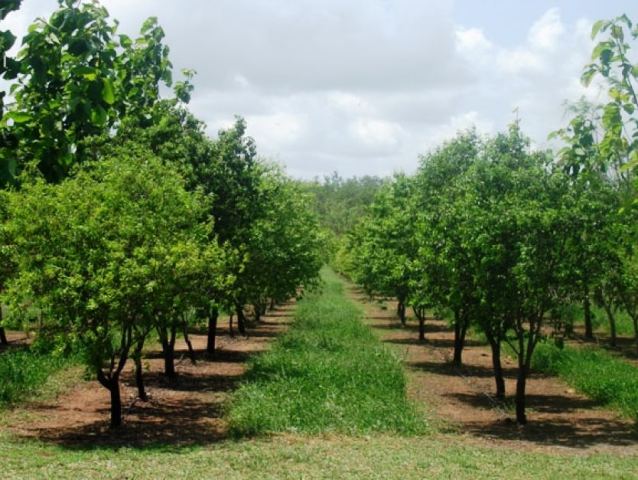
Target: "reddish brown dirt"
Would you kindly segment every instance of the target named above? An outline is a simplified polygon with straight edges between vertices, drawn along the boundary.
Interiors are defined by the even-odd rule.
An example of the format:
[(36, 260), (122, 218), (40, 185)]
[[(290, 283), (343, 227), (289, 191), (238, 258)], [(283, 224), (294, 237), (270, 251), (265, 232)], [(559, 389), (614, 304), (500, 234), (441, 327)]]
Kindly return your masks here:
[[(453, 344), (453, 333), (445, 322), (432, 319), (426, 321), (426, 343), (419, 343), (416, 321), (411, 322), (403, 329), (395, 315), (396, 303), (386, 302), (386, 309), (372, 302), (355, 287), (349, 286), (350, 297), (364, 306), (368, 322), (380, 335), (383, 341), (396, 348), (405, 361), (409, 371), (409, 394), (414, 400), (423, 404), (437, 424), (463, 434), (470, 440), (518, 448), (557, 451), (581, 451), (588, 452), (613, 450), (617, 453), (638, 454), (638, 433), (634, 424), (577, 393), (558, 378), (537, 374), (532, 374), (528, 386), (528, 425), (521, 427), (514, 423), (513, 398), (500, 402), (491, 396), (495, 389), (491, 366), (491, 353), (488, 346), (469, 340), (463, 354), (463, 368), (455, 368), (450, 363)], [(515, 389), (515, 362), (504, 356), (503, 361), (506, 377), (506, 392), (513, 393)]]
[(121, 388), (123, 407), (123, 426), (114, 431), (108, 429), (109, 407), (109, 393), (95, 381), (81, 381), (70, 391), (50, 402), (39, 402), (13, 413), (16, 418), (7, 423), (12, 432), (19, 437), (34, 438), (73, 447), (91, 446), (96, 444), (118, 446), (143, 446), (153, 444), (168, 444), (175, 446), (211, 443), (227, 437), (227, 424), (223, 417), (223, 410), (232, 391), (236, 388), (246, 369), (246, 361), (251, 355), (264, 351), (276, 336), (281, 333), (292, 320), (294, 304), (287, 304), (266, 316), (257, 326), (248, 330), (248, 338), (238, 336), (231, 338), (228, 333), (227, 323), (221, 319), (218, 331), (216, 358), (210, 361), (205, 355), (206, 339), (205, 335), (191, 334), (190, 338), (197, 353), (197, 364), (192, 366), (184, 341), (176, 343), (176, 362), (177, 378), (171, 382), (162, 375), (163, 361), (159, 350), (150, 351), (144, 361), (146, 390), (150, 398), (147, 403), (136, 400), (136, 390), (133, 375), (133, 366), (130, 360), (124, 372)]

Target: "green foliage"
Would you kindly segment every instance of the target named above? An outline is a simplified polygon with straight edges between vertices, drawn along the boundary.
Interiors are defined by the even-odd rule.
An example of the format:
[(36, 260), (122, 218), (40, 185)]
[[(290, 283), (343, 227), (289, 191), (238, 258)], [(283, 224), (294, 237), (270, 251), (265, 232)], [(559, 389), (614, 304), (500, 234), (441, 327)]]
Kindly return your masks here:
[(365, 213), (374, 199), (377, 192), (385, 182), (382, 178), (371, 176), (355, 177), (344, 179), (335, 172), (330, 176), (326, 176), (322, 181), (317, 179), (311, 182), (303, 182), (304, 187), (314, 195), (314, 206), (322, 226), (340, 237), (351, 231)]
[(594, 400), (618, 409), (624, 414), (638, 421), (638, 368), (598, 348), (577, 348), (567, 347), (561, 350), (550, 342), (539, 344), (533, 358), (532, 367), (537, 370), (561, 377), (571, 385)]
[(415, 235), (415, 209), (410, 204), (414, 196), (414, 181), (403, 175), (396, 175), (392, 181), (384, 185), (377, 193), (369, 209), (369, 216), (363, 218), (358, 226), (352, 231), (350, 240), (352, 260), (352, 269), (347, 273), (371, 295), (377, 295), (395, 297), (404, 304), (409, 293), (410, 269), (417, 247), (414, 241)]
[(229, 414), (232, 429), (235, 433), (248, 435), (279, 431), (327, 432), (360, 433), (386, 431), (408, 434), (423, 432), (425, 427), (414, 408), (406, 399), (406, 383), (400, 360), (388, 351), (361, 321), (362, 312), (343, 295), (343, 284), (330, 272), (325, 270), (323, 276), (325, 283), (323, 292), (308, 294), (298, 305), (293, 326), (286, 334), (279, 338), (272, 349), (251, 362), (246, 380), (234, 396)]
[(25, 350), (10, 350), (0, 354), (0, 400), (0, 409), (5, 406), (24, 402), (36, 393), (51, 376), (60, 370), (72, 364), (73, 360), (65, 357)]
[[(9, 195), (7, 230), (14, 245), (18, 271), (5, 298), (18, 310), (23, 302), (32, 303), (43, 312), (44, 333), (54, 336), (61, 348), (73, 348), (83, 353), (86, 364), (93, 371), (120, 372), (131, 346), (134, 329), (161, 312), (171, 311), (178, 303), (182, 308), (192, 295), (211, 283), (223, 281), (223, 252), (210, 240), (212, 224), (205, 222), (207, 205), (201, 196), (187, 192), (180, 176), (153, 156), (134, 151), (129, 155), (120, 152), (119, 158), (106, 159), (80, 171), (72, 178), (54, 186), (39, 180), (23, 185), (22, 189)], [(119, 358), (119, 365), (114, 365), (113, 358)]]

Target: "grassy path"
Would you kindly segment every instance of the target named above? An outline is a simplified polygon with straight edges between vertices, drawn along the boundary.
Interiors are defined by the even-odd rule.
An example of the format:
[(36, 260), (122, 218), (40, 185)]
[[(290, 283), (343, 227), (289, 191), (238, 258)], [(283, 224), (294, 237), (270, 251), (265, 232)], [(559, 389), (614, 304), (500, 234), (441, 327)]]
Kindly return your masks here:
[(363, 310), (345, 297), (342, 283), (333, 272), (326, 269), (322, 272), (324, 286), (320, 292), (309, 293), (298, 304), (294, 322), (289, 331), (279, 338), (271, 350), (250, 363), (247, 379), (234, 397), (230, 414), (231, 428), (238, 434), (252, 434), (270, 432), (335, 432), (355, 434), (385, 431), (403, 434), (425, 433), (426, 426), (421, 414), (407, 401), (405, 375), (400, 361), (363, 322)]

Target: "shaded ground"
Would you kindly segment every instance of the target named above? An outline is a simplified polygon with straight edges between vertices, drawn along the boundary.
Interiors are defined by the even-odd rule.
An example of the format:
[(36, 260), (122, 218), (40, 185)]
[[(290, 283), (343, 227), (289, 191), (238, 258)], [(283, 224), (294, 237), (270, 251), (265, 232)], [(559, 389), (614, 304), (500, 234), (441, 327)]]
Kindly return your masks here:
[[(513, 399), (498, 402), (492, 395), (495, 390), (491, 367), (491, 355), (489, 347), (476, 342), (469, 342), (463, 354), (464, 368), (455, 368), (451, 364), (453, 333), (443, 321), (428, 319), (426, 323), (428, 341), (424, 344), (419, 343), (416, 321), (402, 329), (394, 314), (396, 306), (391, 302), (386, 302), (387, 309), (371, 301), (356, 287), (348, 285), (349, 296), (364, 306), (369, 324), (377, 330), (383, 341), (395, 347), (409, 368), (409, 394), (416, 401), (427, 405), (435, 419), (445, 427), (466, 436), (470, 440), (483, 443), (504, 445), (527, 449), (540, 449), (554, 452), (562, 450), (590, 452), (601, 451), (628, 454), (638, 454), (638, 433), (634, 424), (577, 393), (558, 378), (533, 373), (528, 384), (528, 416), (530, 423), (523, 428), (514, 423)], [(506, 377), (506, 390), (509, 394), (515, 390), (515, 362), (504, 356), (503, 360)]]
[(132, 361), (128, 362), (123, 377), (121, 392), (123, 404), (123, 427), (113, 432), (108, 429), (109, 407), (109, 393), (95, 381), (80, 381), (72, 390), (53, 401), (37, 403), (6, 414), (13, 417), (6, 420), (10, 432), (21, 438), (34, 438), (72, 448), (84, 449), (99, 446), (127, 446), (141, 447), (164, 444), (172, 447), (209, 444), (226, 437), (227, 426), (222, 416), (225, 403), (245, 372), (247, 359), (252, 355), (265, 350), (273, 339), (292, 321), (293, 303), (279, 308), (248, 332), (248, 338), (237, 336), (233, 338), (228, 335), (227, 321), (220, 321), (217, 343), (218, 353), (213, 361), (205, 357), (206, 336), (195, 334), (190, 336), (197, 354), (197, 365), (192, 365), (188, 357), (185, 343), (181, 339), (176, 346), (176, 369), (179, 376), (172, 382), (162, 375), (163, 361), (158, 351), (151, 351), (144, 361), (146, 387), (150, 398), (147, 403), (136, 400)]

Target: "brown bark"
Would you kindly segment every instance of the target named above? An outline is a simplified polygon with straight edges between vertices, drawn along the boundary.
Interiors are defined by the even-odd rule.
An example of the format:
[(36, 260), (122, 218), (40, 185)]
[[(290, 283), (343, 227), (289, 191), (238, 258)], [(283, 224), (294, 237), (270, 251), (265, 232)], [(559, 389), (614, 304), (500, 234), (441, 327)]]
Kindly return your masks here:
[(216, 341), (216, 335), (219, 312), (217, 307), (213, 307), (210, 311), (208, 321), (207, 346), (207, 354), (213, 357), (215, 353)]

